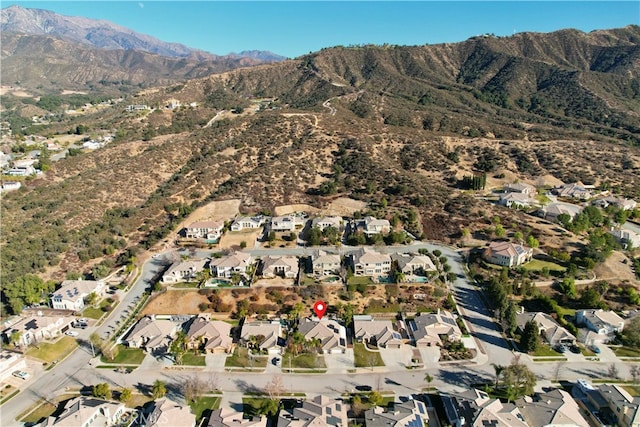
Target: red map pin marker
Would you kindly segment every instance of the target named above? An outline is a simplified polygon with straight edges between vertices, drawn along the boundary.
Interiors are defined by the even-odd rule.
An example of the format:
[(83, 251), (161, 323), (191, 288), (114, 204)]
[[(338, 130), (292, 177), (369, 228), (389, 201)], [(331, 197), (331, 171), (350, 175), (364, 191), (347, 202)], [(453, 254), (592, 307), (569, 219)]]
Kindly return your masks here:
[(321, 319), (324, 315), (326, 313), (327, 307), (326, 303), (322, 301), (316, 301), (313, 307), (313, 309), (318, 318)]

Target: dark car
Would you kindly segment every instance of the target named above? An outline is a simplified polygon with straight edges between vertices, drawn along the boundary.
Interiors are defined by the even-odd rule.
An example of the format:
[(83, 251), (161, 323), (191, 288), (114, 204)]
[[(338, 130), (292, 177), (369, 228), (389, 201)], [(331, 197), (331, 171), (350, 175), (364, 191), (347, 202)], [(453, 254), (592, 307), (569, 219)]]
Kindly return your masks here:
[(576, 345), (571, 345), (570, 348), (569, 348), (572, 353), (579, 354), (581, 352), (579, 347)]
[(591, 349), (595, 354), (599, 354), (601, 352), (600, 348), (596, 345), (593, 345), (592, 344)]
[(561, 344), (560, 344), (556, 346), (555, 350), (560, 353), (565, 353), (567, 349), (565, 345)]
[(361, 391), (368, 392), (372, 391), (372, 387), (367, 385), (359, 385), (355, 387), (356, 390)]

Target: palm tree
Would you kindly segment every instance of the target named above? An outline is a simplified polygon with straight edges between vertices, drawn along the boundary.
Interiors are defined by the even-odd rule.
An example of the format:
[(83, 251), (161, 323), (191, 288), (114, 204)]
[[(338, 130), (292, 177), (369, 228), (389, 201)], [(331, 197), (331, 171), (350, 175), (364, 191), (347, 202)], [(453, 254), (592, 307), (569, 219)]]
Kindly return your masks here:
[(424, 379), (427, 384), (429, 389), (431, 389), (430, 383), (434, 380), (433, 376), (428, 373), (426, 373), (424, 377)]
[(494, 390), (498, 390), (500, 376), (505, 369), (506, 367), (502, 365), (498, 365), (494, 363), (491, 364), (494, 369), (495, 373), (495, 383)]

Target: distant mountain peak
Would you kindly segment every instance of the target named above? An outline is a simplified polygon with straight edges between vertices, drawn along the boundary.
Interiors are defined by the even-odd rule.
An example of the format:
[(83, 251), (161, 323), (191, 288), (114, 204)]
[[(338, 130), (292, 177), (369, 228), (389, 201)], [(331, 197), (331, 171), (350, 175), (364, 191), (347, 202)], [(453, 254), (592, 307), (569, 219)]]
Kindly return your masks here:
[[(179, 43), (166, 42), (145, 34), (138, 33), (132, 30), (105, 20), (67, 16), (43, 9), (25, 8), (18, 5), (13, 5), (0, 10), (0, 32), (23, 33), (37, 35), (53, 35), (102, 49), (113, 49), (136, 50), (171, 57), (187, 57), (207, 60), (219, 58), (219, 56), (202, 50), (194, 49)], [(246, 57), (260, 60), (264, 62), (277, 62), (285, 58), (270, 52), (254, 51), (248, 51), (233, 56), (238, 57)]]

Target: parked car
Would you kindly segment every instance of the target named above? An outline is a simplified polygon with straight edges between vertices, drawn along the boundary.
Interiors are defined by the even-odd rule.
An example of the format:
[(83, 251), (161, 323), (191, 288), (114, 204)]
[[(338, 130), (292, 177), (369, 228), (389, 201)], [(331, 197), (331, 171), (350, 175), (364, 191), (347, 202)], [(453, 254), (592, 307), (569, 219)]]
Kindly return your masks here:
[(277, 357), (274, 357), (272, 360), (272, 364), (276, 366), (281, 366), (281, 358)]
[(565, 353), (567, 349), (566, 345), (560, 344), (556, 346), (555, 350), (560, 353)]
[(77, 337), (79, 335), (78, 332), (70, 330), (65, 332), (65, 335), (73, 337)]
[(596, 354), (600, 354), (601, 350), (600, 349), (597, 345), (592, 345), (591, 347), (591, 351), (592, 351)]
[(580, 354), (580, 348), (576, 345), (571, 345), (569, 349), (570, 349), (571, 352), (576, 354)]
[(368, 385), (359, 385), (354, 388), (359, 391), (368, 392), (372, 391), (372, 387)]
[(12, 375), (18, 378), (25, 380), (29, 378), (30, 374), (24, 371), (21, 371), (17, 370), (12, 373)]

